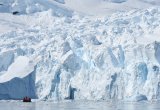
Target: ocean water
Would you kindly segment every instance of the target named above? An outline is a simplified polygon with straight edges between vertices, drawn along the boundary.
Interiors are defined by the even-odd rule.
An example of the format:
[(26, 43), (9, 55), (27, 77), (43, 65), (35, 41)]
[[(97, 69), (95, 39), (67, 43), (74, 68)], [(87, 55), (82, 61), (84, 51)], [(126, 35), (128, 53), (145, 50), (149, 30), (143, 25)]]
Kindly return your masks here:
[(39, 102), (25, 103), (18, 101), (0, 101), (0, 110), (160, 110), (160, 103), (140, 102), (128, 102), (130, 103), (122, 102), (114, 102), (98, 101), (71, 101), (55, 103), (56, 102)]

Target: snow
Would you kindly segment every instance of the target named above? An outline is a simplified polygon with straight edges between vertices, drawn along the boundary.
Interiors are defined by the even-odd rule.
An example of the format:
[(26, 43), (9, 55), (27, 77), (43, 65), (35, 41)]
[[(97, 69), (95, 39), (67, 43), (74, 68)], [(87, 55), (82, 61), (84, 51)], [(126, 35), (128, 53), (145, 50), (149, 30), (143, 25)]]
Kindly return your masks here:
[(9, 67), (7, 71), (0, 76), (0, 99), (21, 99), (26, 96), (33, 97), (31, 98), (36, 98), (35, 87), (35, 67), (34, 63), (32, 64), (28, 58), (24, 56), (18, 56), (15, 60)]
[(81, 13), (89, 15), (98, 16), (100, 17), (105, 15), (109, 15), (118, 11), (119, 12), (123, 12), (136, 9), (138, 10), (139, 9), (144, 9), (154, 6), (159, 6), (160, 2), (156, 0), (151, 1), (141, 0), (80, 0), (82, 1), (78, 0), (65, 0), (66, 7), (70, 7), (69, 8), (77, 11)]
[[(46, 0), (48, 1), (40, 0), (29, 0), (25, 1), (19, 0), (1, 0), (0, 3), (3, 5), (0, 5), (0, 10), (1, 8), (0, 12), (6, 13), (7, 12), (11, 13), (16, 12), (18, 12), (20, 14), (26, 14), (26, 13), (28, 14), (38, 12), (44, 11), (49, 9), (53, 9), (54, 10), (54, 14), (57, 16), (70, 16), (72, 15), (72, 11), (66, 8), (61, 6), (61, 4), (57, 4), (57, 2), (52, 0)], [(62, 3), (64, 2), (59, 0), (60, 3)]]
[[(160, 8), (155, 3), (160, 4), (156, 1), (151, 2), (142, 0), (135, 0), (134, 2), (130, 0), (99, 0), (69, 0), (49, 0), (45, 1), (41, 0), (29, 0), (25, 1), (17, 0), (5, 0), (1, 3), (7, 4), (3, 11), (0, 14), (0, 61), (0, 99), (16, 99), (24, 97), (25, 95), (35, 97), (41, 100), (55, 100), (55, 101), (68, 99), (81, 100), (104, 100), (117, 99), (126, 101), (159, 100), (160, 98), (160, 75), (159, 71), (160, 65), (160, 37), (159, 39)], [(19, 15), (12, 15), (11, 11), (19, 11)], [(20, 88), (18, 92), (16, 92), (18, 87)]]
[(97, 17), (109, 15), (118, 11), (118, 12), (122, 12), (137, 9), (145, 9), (154, 6), (159, 6), (160, 2), (156, 0), (149, 1), (147, 0), (106, 0), (65, 0), (28, 0), (24, 1), (18, 0), (1, 0), (0, 3), (0, 12), (7, 12), (11, 13), (17, 11), (21, 14), (29, 13), (27, 14), (38, 12), (45, 11), (49, 9), (53, 9), (56, 16), (72, 16), (73, 12), (74, 11), (78, 12), (84, 15), (85, 13), (86, 15), (99, 16)]
[(27, 57), (23, 56), (19, 56), (15, 61), (15, 62), (10, 65), (7, 71), (4, 75), (0, 76), (0, 83), (6, 82), (16, 77), (21, 78), (22, 78), (28, 75), (28, 73), (32, 73), (30, 72), (34, 71), (34, 65), (29, 63), (29, 59)]

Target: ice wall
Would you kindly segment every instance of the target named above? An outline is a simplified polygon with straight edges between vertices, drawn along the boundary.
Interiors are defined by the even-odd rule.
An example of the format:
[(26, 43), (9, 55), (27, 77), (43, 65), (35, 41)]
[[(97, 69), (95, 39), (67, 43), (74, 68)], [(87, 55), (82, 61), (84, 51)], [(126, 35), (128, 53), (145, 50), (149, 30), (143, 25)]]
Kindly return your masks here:
[(38, 97), (36, 97), (35, 88), (35, 71), (31, 72), (30, 74), (23, 78), (20, 78), (16, 77), (6, 82), (0, 83), (0, 99), (8, 99), (8, 100), (10, 99), (21, 100), (26, 96), (30, 97), (34, 99)]
[[(160, 8), (150, 8), (145, 10), (136, 10), (124, 13), (118, 13), (102, 18), (96, 19), (90, 16), (81, 16), (75, 13), (72, 17), (56, 17), (49, 11), (38, 13), (31, 16), (37, 17), (35, 21), (33, 18), (33, 25), (27, 28), (15, 32), (15, 31), (10, 32), (0, 35), (0, 54), (5, 50), (13, 50), (17, 57), (23, 55), (34, 59), (36, 55), (42, 58), (36, 65), (36, 70), (34, 73), (36, 74), (35, 86), (35, 90), (38, 98), (42, 100), (64, 100), (68, 99), (81, 100), (106, 100), (115, 99), (131, 101), (152, 100), (160, 100), (160, 75), (159, 71), (160, 63), (160, 40), (159, 38)], [(10, 81), (18, 81), (24, 80), (25, 84), (24, 85), (28, 84), (29, 74), (34, 72), (30, 71), (26, 74), (27, 79), (16, 79), (9, 80), (9, 83), (5, 82), (5, 85), (13, 84)], [(5, 67), (7, 68), (12, 61), (11, 58)], [(6, 97), (13, 96), (1, 95)], [(17, 16), (18, 20), (21, 16)], [(22, 15), (25, 19), (27, 17)]]
[[(15, 60), (9, 67), (6, 72), (4, 70), (4, 72), (0, 77), (0, 99), (22, 99), (26, 96), (33, 98), (36, 98), (35, 85), (35, 79), (36, 67), (31, 63), (29, 63), (29, 59), (27, 57), (23, 56), (20, 56), (15, 59)], [(8, 60), (10, 60), (9, 58), (8, 56)]]
[(3, 71), (9, 70), (8, 69), (8, 68), (11, 64), (12, 62), (13, 64), (14, 58), (14, 52), (13, 51), (9, 51), (7, 52), (3, 52), (0, 56), (0, 72)]

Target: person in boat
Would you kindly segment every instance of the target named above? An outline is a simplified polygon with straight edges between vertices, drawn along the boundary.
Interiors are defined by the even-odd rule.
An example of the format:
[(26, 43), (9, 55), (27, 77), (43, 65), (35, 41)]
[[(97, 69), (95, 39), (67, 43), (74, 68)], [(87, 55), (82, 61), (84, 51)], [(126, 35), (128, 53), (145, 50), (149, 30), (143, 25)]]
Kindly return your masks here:
[(23, 102), (31, 102), (31, 98), (30, 98), (26, 96), (26, 97), (23, 98)]

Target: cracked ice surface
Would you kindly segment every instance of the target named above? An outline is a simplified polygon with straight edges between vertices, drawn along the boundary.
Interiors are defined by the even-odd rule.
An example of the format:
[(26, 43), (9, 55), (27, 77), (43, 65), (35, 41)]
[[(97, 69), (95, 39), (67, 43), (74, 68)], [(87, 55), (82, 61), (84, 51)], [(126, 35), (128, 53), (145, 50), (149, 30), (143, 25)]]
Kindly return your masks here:
[[(24, 56), (30, 59), (32, 65), (36, 65), (35, 72), (36, 76), (35, 87), (37, 96), (39, 99), (54, 100), (63, 100), (67, 98), (73, 98), (76, 100), (84, 99), (93, 100), (100, 100), (117, 99), (133, 101), (148, 100), (154, 99), (156, 100), (160, 98), (160, 74), (159, 70), (160, 64), (160, 40), (159, 36), (160, 10), (159, 8), (150, 8), (145, 10), (136, 10), (123, 13), (116, 13), (110, 16), (99, 18), (94, 18), (90, 16), (84, 16), (74, 13), (72, 17), (58, 17), (54, 15), (52, 10), (37, 13), (30, 15), (23, 15), (17, 16), (12, 19), (15, 23), (9, 25), (17, 26), (16, 30), (9, 31), (0, 34), (0, 59), (4, 59), (0, 63), (0, 69), (1, 77), (6, 74), (8, 69), (19, 56)], [(14, 15), (5, 13), (0, 15), (7, 20)], [(37, 62), (37, 57), (41, 58)]]

